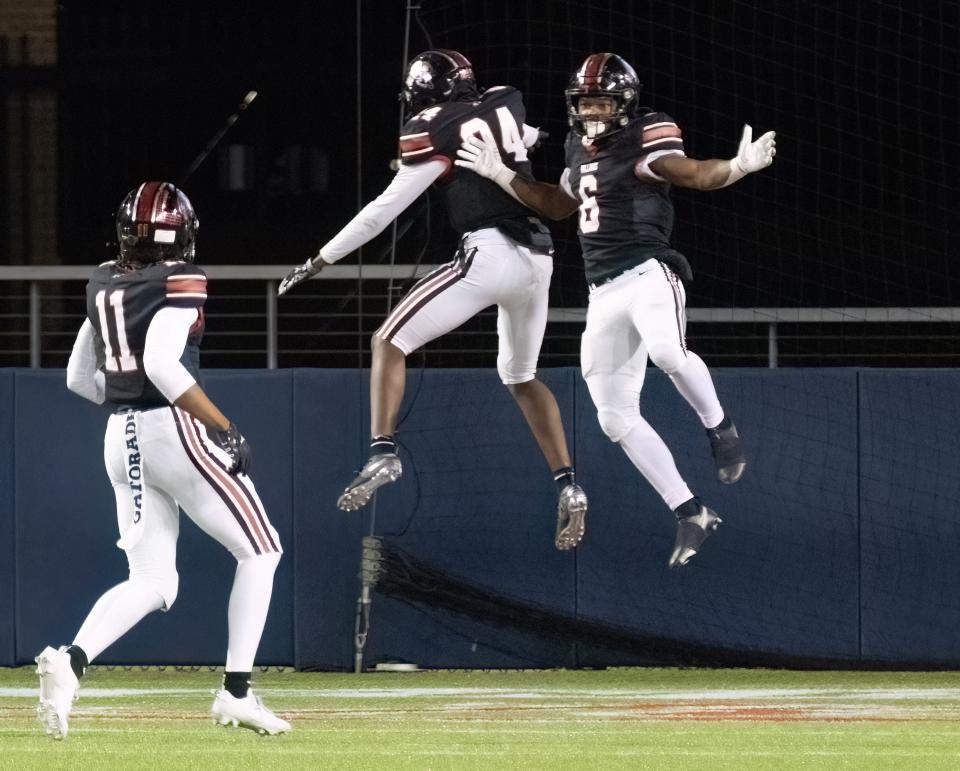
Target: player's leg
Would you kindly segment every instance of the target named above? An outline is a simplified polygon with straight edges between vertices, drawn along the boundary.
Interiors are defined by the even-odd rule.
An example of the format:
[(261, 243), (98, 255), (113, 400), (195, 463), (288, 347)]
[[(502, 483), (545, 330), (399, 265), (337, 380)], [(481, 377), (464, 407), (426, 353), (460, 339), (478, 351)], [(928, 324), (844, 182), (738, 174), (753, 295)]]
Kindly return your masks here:
[(228, 606), (228, 646), (223, 688), (216, 693), (212, 714), (220, 724), (233, 724), (272, 734), (290, 730), (290, 725), (265, 707), (249, 686), (257, 652), (271, 601), (274, 574), (282, 552), (278, 534), (270, 522), (250, 476), (227, 473), (228, 460), (223, 452), (207, 438), (206, 429), (183, 410), (158, 410), (158, 430), (163, 430), (167, 437), (162, 446), (164, 470), (157, 482), (173, 495), (184, 511), (202, 530), (223, 545), (238, 561)]
[(510, 243), (503, 245), (513, 253), (504, 255), (504, 270), (513, 274), (499, 299), (498, 320), (498, 374), (517, 403), (551, 470), (558, 489), (557, 522), (555, 545), (560, 551), (576, 547), (583, 538), (588, 504), (587, 496), (576, 480), (559, 408), (553, 393), (545, 384), (536, 378), (536, 368), (546, 324), (552, 260), (549, 256)]
[(171, 607), (177, 595), (176, 544), (178, 533), (178, 509), (173, 500), (151, 484), (146, 470), (150, 464), (139, 454), (142, 436), (138, 435), (136, 415), (131, 414), (111, 416), (105, 438), (105, 463), (116, 497), (118, 526), (129, 564), (129, 578), (106, 592), (94, 605), (71, 644), (57, 649), (48, 647), (36, 658), (41, 679), (41, 703), (38, 712), (48, 734), (60, 739), (66, 735), (70, 708), (86, 666), (150, 612)]
[(720, 521), (716, 514), (702, 505), (692, 493), (680, 474), (670, 451), (661, 438), (640, 413), (640, 395), (646, 370), (647, 352), (630, 314), (636, 298), (644, 295), (641, 275), (619, 286), (599, 289), (591, 296), (581, 353), (583, 372), (602, 429), (607, 437), (620, 445), (629, 459), (674, 513), (678, 522), (677, 538), (669, 566), (685, 565)]
[(661, 264), (660, 269), (645, 274), (640, 278), (647, 286), (642, 303), (638, 301), (632, 309), (632, 315), (654, 364), (667, 374), (679, 392), (697, 413), (707, 433), (720, 481), (729, 484), (739, 481), (746, 465), (736, 428), (721, 407), (712, 378), (706, 365), (698, 355), (687, 349), (685, 339), (686, 316), (685, 309), (685, 292), (682, 282), (669, 268)]
[(405, 357), (427, 343), (456, 328), (493, 302), (482, 278), (487, 259), (474, 248), (461, 248), (453, 260), (437, 269), (414, 285), (388, 316), (374, 335), (372, 343), (373, 357), (371, 371), (371, 441), (369, 458), (359, 473), (344, 490), (337, 502), (339, 508), (350, 511), (364, 507), (378, 488), (397, 480), (403, 472), (394, 437), (399, 410), (403, 399), (406, 373)]

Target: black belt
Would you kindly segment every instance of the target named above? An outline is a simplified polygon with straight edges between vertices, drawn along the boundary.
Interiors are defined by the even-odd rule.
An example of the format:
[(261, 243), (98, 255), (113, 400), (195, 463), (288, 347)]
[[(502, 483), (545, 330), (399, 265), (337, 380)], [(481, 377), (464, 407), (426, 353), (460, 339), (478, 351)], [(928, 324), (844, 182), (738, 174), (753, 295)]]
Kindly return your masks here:
[[(599, 287), (608, 283), (634, 270), (648, 260), (643, 260), (643, 261), (632, 266), (620, 272), (608, 276), (598, 281), (592, 283), (588, 283), (588, 290), (593, 291)], [(658, 259), (656, 258), (647, 258), (650, 259)], [(663, 261), (657, 260), (659, 262)]]
[(132, 405), (126, 404), (114, 404), (114, 414), (119, 414), (138, 411), (143, 412), (169, 407), (171, 405), (163, 404)]

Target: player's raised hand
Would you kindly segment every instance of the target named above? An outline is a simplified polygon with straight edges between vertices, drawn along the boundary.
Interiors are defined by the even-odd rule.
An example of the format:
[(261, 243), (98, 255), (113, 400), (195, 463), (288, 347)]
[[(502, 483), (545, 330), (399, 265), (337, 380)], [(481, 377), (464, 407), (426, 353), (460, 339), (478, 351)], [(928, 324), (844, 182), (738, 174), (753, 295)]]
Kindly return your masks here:
[(755, 141), (752, 138), (752, 126), (745, 124), (736, 159), (737, 164), (744, 173), (751, 173), (764, 169), (772, 164), (776, 152), (775, 131), (770, 131), (764, 134)]
[(216, 445), (228, 455), (231, 461), (231, 467), (227, 470), (233, 474), (248, 474), (252, 459), (252, 451), (249, 444), (232, 421), (226, 430), (207, 429), (207, 435)]
[(278, 296), (282, 296), (295, 287), (318, 273), (326, 263), (320, 257), (309, 259), (301, 265), (295, 267), (284, 277), (279, 286), (277, 292)]
[(468, 136), (457, 151), (458, 158), (454, 165), (471, 170), (483, 177), (492, 180), (502, 187), (508, 188), (515, 175), (513, 171), (506, 167), (501, 158), (496, 144), (475, 136)]

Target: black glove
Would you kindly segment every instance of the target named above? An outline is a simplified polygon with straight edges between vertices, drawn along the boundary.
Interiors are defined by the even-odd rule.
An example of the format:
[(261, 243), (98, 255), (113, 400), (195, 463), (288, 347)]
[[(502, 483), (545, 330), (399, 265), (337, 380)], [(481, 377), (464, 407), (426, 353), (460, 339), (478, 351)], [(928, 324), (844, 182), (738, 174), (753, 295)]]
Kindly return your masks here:
[(207, 427), (207, 435), (219, 448), (226, 452), (231, 460), (231, 465), (228, 471), (233, 474), (248, 474), (252, 459), (252, 452), (249, 442), (244, 438), (235, 424), (231, 422), (226, 430), (218, 430)]

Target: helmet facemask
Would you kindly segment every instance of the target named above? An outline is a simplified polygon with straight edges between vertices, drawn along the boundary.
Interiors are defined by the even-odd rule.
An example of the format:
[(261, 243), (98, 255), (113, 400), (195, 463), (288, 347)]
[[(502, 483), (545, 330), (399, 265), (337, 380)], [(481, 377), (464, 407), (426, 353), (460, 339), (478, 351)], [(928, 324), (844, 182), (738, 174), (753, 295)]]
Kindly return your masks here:
[[(590, 55), (572, 78), (565, 92), (568, 110), (568, 121), (574, 132), (589, 142), (609, 136), (623, 129), (637, 113), (638, 93), (642, 87), (632, 67), (617, 55), (606, 53)], [(581, 100), (587, 97), (610, 99), (614, 108), (602, 115), (582, 112)]]

